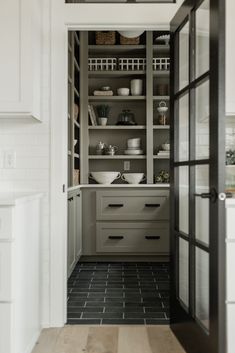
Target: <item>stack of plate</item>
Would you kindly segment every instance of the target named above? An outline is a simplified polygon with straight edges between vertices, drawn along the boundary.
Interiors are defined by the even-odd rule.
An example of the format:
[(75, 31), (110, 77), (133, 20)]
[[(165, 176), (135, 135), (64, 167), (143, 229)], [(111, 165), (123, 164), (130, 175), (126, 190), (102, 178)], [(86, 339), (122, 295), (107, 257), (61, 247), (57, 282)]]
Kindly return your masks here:
[(131, 139), (128, 139), (127, 142), (127, 148), (124, 153), (127, 155), (139, 155), (143, 154), (143, 150), (141, 148), (141, 139), (139, 138), (135, 138)]

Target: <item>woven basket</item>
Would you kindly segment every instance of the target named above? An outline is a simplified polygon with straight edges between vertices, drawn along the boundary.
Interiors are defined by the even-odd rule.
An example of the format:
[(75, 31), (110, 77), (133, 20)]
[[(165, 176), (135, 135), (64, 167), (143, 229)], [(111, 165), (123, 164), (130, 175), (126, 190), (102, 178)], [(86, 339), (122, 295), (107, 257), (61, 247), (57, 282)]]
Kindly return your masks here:
[(96, 44), (99, 45), (114, 45), (116, 42), (116, 35), (115, 31), (107, 31), (109, 32), (101, 31), (97, 31), (96, 34)]
[(120, 37), (120, 44), (123, 45), (138, 45), (140, 42), (140, 36), (139, 36), (135, 38), (129, 38), (123, 37), (121, 34)]

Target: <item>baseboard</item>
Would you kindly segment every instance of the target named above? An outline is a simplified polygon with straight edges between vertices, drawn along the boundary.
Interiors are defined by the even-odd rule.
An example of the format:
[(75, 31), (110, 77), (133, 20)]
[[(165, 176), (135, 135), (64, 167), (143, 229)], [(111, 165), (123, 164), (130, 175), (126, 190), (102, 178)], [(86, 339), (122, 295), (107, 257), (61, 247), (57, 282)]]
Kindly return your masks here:
[(32, 338), (30, 343), (29, 343), (27, 347), (23, 353), (31, 353), (37, 342), (42, 330), (40, 330), (42, 329), (38, 330)]
[(104, 255), (92, 256), (82, 255), (80, 259), (80, 261), (89, 262), (169, 262), (169, 257), (168, 255), (164, 256), (142, 255), (144, 256), (132, 255)]

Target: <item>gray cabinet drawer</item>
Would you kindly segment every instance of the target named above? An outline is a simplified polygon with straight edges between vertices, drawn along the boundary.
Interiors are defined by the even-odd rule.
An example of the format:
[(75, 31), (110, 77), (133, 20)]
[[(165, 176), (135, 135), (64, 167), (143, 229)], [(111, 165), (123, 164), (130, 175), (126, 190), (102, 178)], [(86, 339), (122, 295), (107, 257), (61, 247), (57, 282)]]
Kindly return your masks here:
[(158, 220), (169, 220), (169, 194), (167, 190), (151, 191), (141, 191), (136, 190), (130, 191), (118, 190), (120, 191), (96, 191), (96, 220), (151, 220), (153, 221)]
[(96, 229), (96, 252), (125, 253), (129, 252), (140, 253), (156, 253), (165, 254), (169, 253), (169, 233), (168, 224), (164, 222), (153, 223), (142, 222), (134, 223), (97, 222)]

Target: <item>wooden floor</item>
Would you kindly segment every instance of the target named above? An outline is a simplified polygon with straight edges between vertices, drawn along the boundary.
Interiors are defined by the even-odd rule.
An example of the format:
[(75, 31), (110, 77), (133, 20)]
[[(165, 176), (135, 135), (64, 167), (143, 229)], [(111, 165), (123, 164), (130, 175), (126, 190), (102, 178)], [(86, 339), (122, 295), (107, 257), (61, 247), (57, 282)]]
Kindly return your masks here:
[(185, 352), (173, 334), (168, 326), (107, 326), (69, 325), (62, 328), (44, 329), (32, 353), (185, 353)]

